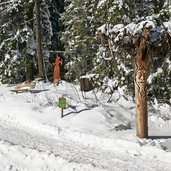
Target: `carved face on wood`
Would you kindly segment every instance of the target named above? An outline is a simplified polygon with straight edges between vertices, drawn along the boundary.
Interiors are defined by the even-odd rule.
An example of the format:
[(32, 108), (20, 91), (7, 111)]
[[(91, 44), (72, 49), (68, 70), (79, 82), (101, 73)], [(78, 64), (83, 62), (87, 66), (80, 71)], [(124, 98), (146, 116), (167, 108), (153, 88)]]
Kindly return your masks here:
[(138, 70), (140, 71), (137, 71), (136, 76), (136, 81), (139, 85), (143, 85), (147, 83), (146, 82), (147, 75), (146, 71), (142, 70)]
[[(141, 69), (137, 71), (136, 74), (135, 87), (136, 85), (136, 97), (140, 100), (145, 102), (146, 100), (146, 88), (147, 88), (146, 84), (147, 76), (147, 72), (144, 70)], [(138, 104), (140, 101), (137, 101)]]

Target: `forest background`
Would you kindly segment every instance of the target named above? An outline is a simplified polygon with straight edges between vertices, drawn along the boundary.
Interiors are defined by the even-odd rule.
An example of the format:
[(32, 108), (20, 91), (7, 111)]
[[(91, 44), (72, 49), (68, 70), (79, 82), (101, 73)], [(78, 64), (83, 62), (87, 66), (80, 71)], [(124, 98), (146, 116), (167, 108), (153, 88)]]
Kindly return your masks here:
[[(165, 22), (171, 22), (171, 2), (168, 0), (123, 0), (71, 0), (41, 0), (40, 5), (42, 52), (42, 57), (44, 65), (45, 79), (51, 81), (53, 78), (53, 63), (55, 59), (55, 54), (51, 51), (61, 51), (59, 54), (63, 60), (63, 64), (61, 68), (61, 78), (71, 82), (77, 82), (81, 76), (86, 75), (91, 76), (91, 80), (94, 87), (98, 87), (110, 94), (114, 92), (119, 87), (124, 87), (125, 93), (134, 96), (134, 60), (128, 52), (130, 47), (128, 46), (128, 51), (123, 48), (119, 49), (113, 45), (111, 48), (108, 35), (99, 35), (97, 31), (104, 23), (106, 31), (110, 31), (110, 26), (119, 24), (126, 25), (133, 23), (137, 24), (146, 20), (150, 16), (150, 20), (156, 23), (158, 28)], [(18, 83), (27, 80), (32, 80), (38, 76), (38, 62), (36, 54), (36, 32), (35, 9), (35, 2), (32, 0), (0, 0), (0, 14), (1, 12), (0, 24), (0, 83)], [(160, 102), (171, 104), (171, 54), (169, 50), (166, 54), (159, 54), (150, 60), (150, 73), (148, 77), (148, 99), (156, 99)], [(158, 36), (153, 43), (154, 47), (161, 43), (163, 37)], [(168, 44), (171, 45), (171, 40), (168, 40)], [(126, 39), (127, 34), (123, 35)], [(155, 35), (159, 33), (156, 30)]]

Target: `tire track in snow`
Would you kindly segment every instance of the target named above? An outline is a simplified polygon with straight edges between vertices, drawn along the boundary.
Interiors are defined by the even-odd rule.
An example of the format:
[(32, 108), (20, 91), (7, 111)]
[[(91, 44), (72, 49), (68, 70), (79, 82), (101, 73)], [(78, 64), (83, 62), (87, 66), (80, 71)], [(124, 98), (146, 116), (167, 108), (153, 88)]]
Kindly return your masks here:
[[(124, 155), (122, 154), (116, 154), (108, 150), (104, 150), (98, 147), (87, 146), (60, 135), (61, 134), (56, 134), (55, 138), (46, 135), (41, 132), (33, 130), (27, 127), (23, 128), (19, 124), (18, 126), (9, 121), (0, 120), (0, 139), (7, 142), (11, 143), (13, 145), (18, 145), (22, 147), (27, 148), (34, 149), (39, 151), (48, 153), (52, 153), (56, 156), (60, 157), (70, 162), (85, 164), (90, 164), (95, 167), (101, 169), (112, 171), (126, 171), (124, 170), (133, 171), (142, 171), (146, 170), (151, 171), (159, 171), (163, 170), (168, 171), (161, 162), (142, 158), (143, 157), (137, 156), (133, 156), (128, 153)], [(146, 165), (142, 165), (143, 162)], [(158, 170), (155, 169), (158, 168)]]

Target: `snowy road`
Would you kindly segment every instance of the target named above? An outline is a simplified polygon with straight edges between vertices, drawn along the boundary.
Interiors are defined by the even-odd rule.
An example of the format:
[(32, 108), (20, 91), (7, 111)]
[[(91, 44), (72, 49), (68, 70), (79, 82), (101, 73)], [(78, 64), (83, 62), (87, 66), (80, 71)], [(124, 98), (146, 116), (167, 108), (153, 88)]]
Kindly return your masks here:
[[(142, 171), (146, 170), (151, 171), (157, 171), (156, 168), (158, 168), (158, 171), (169, 171), (168, 164), (167, 165), (163, 162), (153, 159), (151, 161), (148, 157), (146, 160), (143, 156), (139, 156), (129, 153), (129, 149), (127, 154), (117, 153), (108, 149), (102, 148), (105, 146), (98, 146), (91, 144), (88, 145), (80, 143), (82, 141), (73, 141), (75, 140), (65, 136), (59, 128), (58, 131), (51, 133), (47, 131), (42, 131), (39, 129), (35, 129), (15, 123), (7, 120), (1, 119), (0, 122), (0, 140), (4, 142), (8, 143), (12, 145), (21, 147), (25, 149), (35, 150), (39, 152), (44, 152), (66, 160), (70, 163), (75, 163), (79, 164), (88, 165), (89, 169), (86, 170), (100, 170), (123, 171), (127, 170), (134, 171)], [(14, 163), (20, 168), (21, 163)], [(143, 162), (146, 165), (142, 165)]]

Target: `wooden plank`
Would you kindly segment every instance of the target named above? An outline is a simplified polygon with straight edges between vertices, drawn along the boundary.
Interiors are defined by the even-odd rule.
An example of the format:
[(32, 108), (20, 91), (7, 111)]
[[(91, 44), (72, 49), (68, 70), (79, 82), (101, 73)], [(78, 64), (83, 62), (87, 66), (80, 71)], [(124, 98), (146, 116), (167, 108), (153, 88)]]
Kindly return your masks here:
[(23, 92), (27, 92), (31, 90), (29, 89), (13, 89), (9, 91), (14, 92), (18, 93), (21, 92), (22, 93)]

